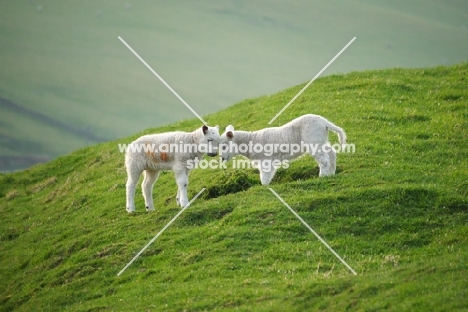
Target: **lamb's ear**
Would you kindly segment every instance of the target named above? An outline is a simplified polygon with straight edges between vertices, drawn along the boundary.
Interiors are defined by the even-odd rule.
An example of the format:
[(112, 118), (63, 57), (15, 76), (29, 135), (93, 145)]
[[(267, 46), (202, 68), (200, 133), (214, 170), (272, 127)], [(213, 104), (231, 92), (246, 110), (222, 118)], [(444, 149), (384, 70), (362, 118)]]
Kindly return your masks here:
[(208, 130), (208, 126), (207, 125), (203, 125), (202, 130), (205, 135), (207, 134)]
[(225, 130), (228, 131), (234, 131), (234, 126), (232, 125), (228, 125)]
[(214, 126), (219, 130), (219, 125)]
[(229, 131), (226, 133), (226, 137), (231, 140), (233, 137), (234, 136), (232, 131)]

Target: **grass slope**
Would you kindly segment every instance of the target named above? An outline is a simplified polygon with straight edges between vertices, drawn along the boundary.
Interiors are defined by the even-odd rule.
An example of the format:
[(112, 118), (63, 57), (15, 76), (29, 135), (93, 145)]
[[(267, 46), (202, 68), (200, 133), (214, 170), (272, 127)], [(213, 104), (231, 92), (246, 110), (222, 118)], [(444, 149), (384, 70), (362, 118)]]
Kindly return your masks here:
[[(83, 1), (30, 0), (26, 1), (0, 1), (0, 171), (24, 169), (34, 163), (66, 154), (81, 147), (126, 136), (146, 128), (192, 117), (191, 113), (141, 63), (116, 37), (121, 36), (201, 115), (217, 111), (243, 99), (272, 93), (282, 88), (311, 79), (353, 36), (359, 39), (327, 70), (326, 74), (389, 67), (418, 67), (457, 63), (466, 59), (468, 47), (468, 4), (459, 0), (424, 0), (380, 2), (366, 0), (324, 1), (296, 0), (292, 2), (263, 0), (254, 2), (246, 0), (228, 1), (200, 1), (181, 0), (173, 2), (148, 0), (132, 1)], [(6, 99), (16, 105), (4, 105)]]
[[(156, 213), (144, 213), (142, 196), (137, 196), (137, 213), (130, 215), (125, 212), (125, 170), (116, 143), (127, 143), (144, 133), (194, 129), (200, 125), (197, 119), (186, 120), (165, 127), (150, 129), (127, 138), (90, 147), (22, 172), (0, 175), (0, 303), (3, 310), (212, 310), (338, 310), (451, 311), (467, 309), (468, 215), (468, 113), (467, 91), (468, 63), (455, 66), (407, 70), (399, 69), (359, 72), (317, 79), (274, 123), (279, 125), (305, 113), (321, 114), (346, 129), (350, 142), (356, 145), (356, 154), (338, 154), (338, 175), (319, 179), (316, 164), (309, 156), (293, 162), (289, 169), (279, 171), (271, 186), (359, 273), (355, 277), (260, 183), (256, 170), (193, 170), (190, 181), (190, 198), (204, 187), (208, 190), (118, 278), (117, 273), (178, 211), (174, 198), (176, 187), (172, 173), (162, 174), (154, 190)], [(211, 124), (234, 124), (239, 129), (252, 130), (262, 128), (301, 89), (300, 85), (273, 95), (247, 100), (204, 118)], [(336, 135), (329, 136), (336, 143)]]

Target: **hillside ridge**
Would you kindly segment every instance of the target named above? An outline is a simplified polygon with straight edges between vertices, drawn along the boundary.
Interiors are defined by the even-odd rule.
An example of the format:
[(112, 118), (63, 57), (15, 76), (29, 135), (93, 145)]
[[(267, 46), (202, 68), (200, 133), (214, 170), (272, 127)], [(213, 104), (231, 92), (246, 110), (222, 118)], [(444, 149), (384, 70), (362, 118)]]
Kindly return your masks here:
[[(354, 276), (260, 183), (257, 170), (224, 169), (194, 169), (189, 178), (189, 199), (206, 187), (204, 193), (118, 278), (118, 273), (138, 251), (180, 211), (175, 202), (176, 186), (172, 172), (162, 173), (153, 191), (156, 212), (145, 212), (141, 189), (137, 188), (135, 214), (125, 212), (125, 171), (118, 143), (127, 143), (144, 134), (177, 130), (190, 131), (199, 127), (199, 119), (182, 120), (174, 124), (145, 130), (128, 137), (80, 149), (70, 154), (20, 172), (0, 175), (0, 277), (0, 310), (228, 310), (275, 310), (279, 307), (292, 311), (317, 310), (392, 310), (396, 311), (463, 310), (467, 308), (468, 218), (468, 95), (467, 84), (468, 62), (446, 67), (369, 71), (327, 76), (315, 81), (273, 124), (280, 125), (306, 113), (322, 115), (346, 130), (349, 143), (356, 144), (356, 152), (337, 155), (337, 175), (319, 179), (317, 165), (311, 157), (304, 157), (291, 163), (290, 169), (279, 170), (270, 186), (359, 274)], [(241, 130), (261, 129), (302, 88), (303, 84), (266, 96), (245, 100), (219, 112), (203, 117), (211, 125), (232, 125)], [(336, 142), (336, 136), (330, 135), (330, 141)]]
[[(151, 127), (173, 123), (193, 116), (141, 63), (119, 40), (119, 35), (201, 115), (218, 111), (246, 98), (275, 93), (279, 89), (309, 80), (353, 37), (358, 38), (323, 74), (345, 73), (358, 70), (403, 67), (407, 68), (455, 64), (465, 60), (468, 47), (468, 4), (459, 0), (378, 1), (354, 0), (338, 3), (327, 1), (312, 3), (307, 0), (298, 0), (292, 5), (287, 2), (263, 0), (255, 1), (197, 2), (182, 0), (162, 6), (152, 0), (141, 0), (136, 3), (100, 0), (62, 4), (54, 0), (0, 1), (0, 28), (5, 30), (0, 37), (2, 68), (0, 72), (0, 96), (80, 132), (83, 136), (12, 111), (0, 105), (0, 137), (12, 142), (34, 142), (46, 160), (67, 154), (79, 148), (95, 144), (101, 138), (114, 140)], [(23, 146), (0, 145), (0, 157), (7, 156), (10, 163), (0, 163), (0, 171), (17, 171), (33, 165), (27, 161), (15, 162), (15, 158), (24, 158)]]

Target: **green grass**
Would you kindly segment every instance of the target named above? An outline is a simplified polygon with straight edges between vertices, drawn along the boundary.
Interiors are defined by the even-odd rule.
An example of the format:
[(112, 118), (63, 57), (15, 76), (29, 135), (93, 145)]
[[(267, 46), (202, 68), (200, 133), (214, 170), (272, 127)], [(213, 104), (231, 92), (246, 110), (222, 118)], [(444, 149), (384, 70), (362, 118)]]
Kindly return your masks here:
[[(176, 187), (172, 172), (162, 174), (154, 189), (156, 213), (147, 213), (138, 187), (136, 200), (137, 212), (131, 215), (125, 212), (125, 171), (117, 143), (127, 143), (144, 133), (194, 129), (200, 126), (196, 118), (161, 127), (149, 129), (130, 137), (96, 145), (18, 173), (0, 175), (0, 301), (2, 310), (28, 311), (33, 310), (218, 310), (303, 311), (307, 310), (412, 311), (454, 311), (467, 309), (468, 233), (468, 129), (468, 63), (449, 67), (369, 71), (330, 76), (316, 80), (274, 123), (279, 126), (302, 114), (311, 113), (323, 115), (347, 131), (349, 143), (355, 143), (356, 154), (338, 154), (338, 175), (319, 179), (316, 163), (308, 156), (292, 162), (289, 169), (279, 171), (270, 186), (317, 231), (358, 274), (354, 277), (260, 182), (256, 170), (194, 170), (190, 175), (189, 196), (193, 197), (203, 187), (208, 189), (118, 278), (117, 273), (179, 211), (174, 198)], [(276, 94), (243, 101), (225, 110), (203, 117), (210, 124), (235, 125), (237, 129), (253, 130), (262, 128), (304, 85), (299, 85)], [(337, 141), (335, 134), (329, 134), (333, 142)]]
[[(0, 1), (0, 111), (0, 171), (25, 169), (31, 165), (30, 159), (40, 153), (40, 159), (52, 159), (85, 146), (130, 135), (138, 131), (192, 117), (190, 113), (116, 37), (121, 36), (200, 114), (204, 115), (218, 111), (246, 98), (258, 97), (311, 79), (353, 36), (358, 38), (323, 74), (342, 73), (358, 70), (394, 67), (417, 67), (454, 64), (466, 60), (468, 7), (463, 1), (413, 0), (410, 5), (405, 1), (378, 2), (365, 0), (311, 2), (307, 0), (297, 0), (293, 2), (275, 1), (195, 2), (187, 0), (174, 2), (146, 0), (134, 1), (86, 1), (28, 0), (24, 1)], [(39, 113), (79, 131), (69, 131), (31, 115), (20, 114), (2, 105), (2, 99), (6, 99), (33, 113)], [(83, 138), (82, 132), (92, 133), (96, 139)], [(15, 164), (5, 163), (4, 158), (11, 159)], [(128, 2), (131, 9), (124, 8)]]

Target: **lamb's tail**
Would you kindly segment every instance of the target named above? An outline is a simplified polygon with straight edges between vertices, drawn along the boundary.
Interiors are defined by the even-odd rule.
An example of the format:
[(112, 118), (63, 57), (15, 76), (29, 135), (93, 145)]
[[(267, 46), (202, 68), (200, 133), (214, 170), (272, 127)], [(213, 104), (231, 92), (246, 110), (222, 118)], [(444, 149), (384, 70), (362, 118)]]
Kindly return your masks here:
[(327, 120), (326, 123), (327, 123), (326, 125), (327, 129), (328, 129), (336, 133), (337, 133), (339, 140), (341, 145), (345, 145), (347, 137), (345, 131), (341, 128), (337, 126), (331, 122)]

